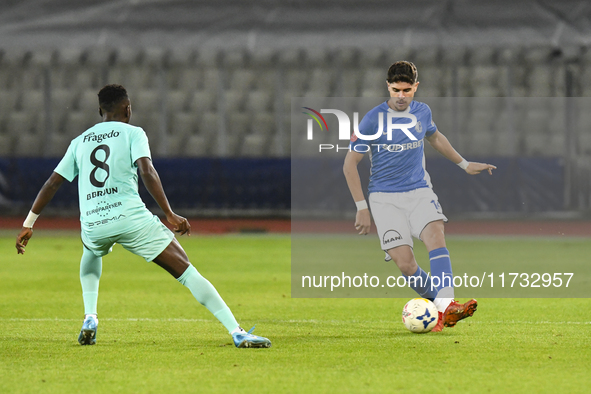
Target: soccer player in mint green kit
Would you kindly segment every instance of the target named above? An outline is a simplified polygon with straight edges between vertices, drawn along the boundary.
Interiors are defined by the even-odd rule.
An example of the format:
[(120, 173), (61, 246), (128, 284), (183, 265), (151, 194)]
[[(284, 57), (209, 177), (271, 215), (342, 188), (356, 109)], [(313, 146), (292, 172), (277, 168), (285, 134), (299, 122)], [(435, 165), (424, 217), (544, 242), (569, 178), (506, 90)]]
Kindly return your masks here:
[(172, 210), (162, 187), (158, 174), (152, 164), (148, 140), (143, 129), (129, 124), (132, 112), (129, 98), (125, 88), (119, 85), (107, 85), (98, 92), (99, 112), (104, 121), (90, 128), (72, 141), (65, 155), (39, 192), (16, 240), (17, 253), (23, 254), (26, 246), (33, 233), (33, 223), (65, 180), (72, 182), (78, 175), (79, 201), (83, 252), (80, 268), (80, 276), (83, 294), (85, 317), (78, 340), (81, 345), (92, 345), (96, 343), (97, 325), (97, 303), (99, 283), (102, 269), (102, 257), (112, 251), (112, 247), (116, 242), (131, 252), (157, 264), (163, 268), (189, 289), (196, 299), (210, 311), (224, 326), (232, 336), (236, 347), (271, 347), (271, 342), (267, 339), (242, 330), (230, 310), (211, 283), (201, 275), (190, 262), (185, 252), (170, 230), (146, 208), (138, 193), (138, 170), (144, 184), (165, 214), (167, 220), (177, 233), (190, 235), (191, 228), (187, 219), (176, 214)]

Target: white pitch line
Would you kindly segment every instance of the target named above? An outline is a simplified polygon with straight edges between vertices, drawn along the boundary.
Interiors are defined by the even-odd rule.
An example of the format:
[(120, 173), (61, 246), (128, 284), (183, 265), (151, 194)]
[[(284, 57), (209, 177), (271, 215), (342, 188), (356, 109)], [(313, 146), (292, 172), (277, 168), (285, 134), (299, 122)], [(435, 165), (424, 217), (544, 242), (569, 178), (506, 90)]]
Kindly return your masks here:
[[(515, 320), (503, 321), (490, 321), (470, 320), (461, 323), (478, 324), (485, 324), (513, 325), (517, 324), (522, 325), (590, 325), (591, 322), (571, 321), (519, 321)], [(257, 321), (260, 323), (271, 323), (292, 324), (296, 323), (309, 324), (329, 324), (380, 323), (389, 324), (394, 322), (390, 320), (363, 321), (353, 320), (317, 320), (313, 319), (307, 320), (283, 320), (263, 319)], [(127, 322), (181, 322), (196, 323), (194, 322), (205, 323), (214, 322), (217, 320), (211, 319), (196, 319), (174, 318), (100, 318), (100, 321)], [(83, 319), (44, 318), (0, 318), (0, 321), (27, 322), (78, 322)]]
[[(175, 318), (165, 319), (143, 318), (101, 318), (100, 321), (121, 321), (134, 322), (138, 321), (157, 322), (213, 322), (216, 320), (210, 319), (185, 319)], [(84, 319), (74, 319), (52, 318), (0, 318), (0, 321), (32, 322), (50, 322), (48, 321), (62, 322), (79, 321)]]

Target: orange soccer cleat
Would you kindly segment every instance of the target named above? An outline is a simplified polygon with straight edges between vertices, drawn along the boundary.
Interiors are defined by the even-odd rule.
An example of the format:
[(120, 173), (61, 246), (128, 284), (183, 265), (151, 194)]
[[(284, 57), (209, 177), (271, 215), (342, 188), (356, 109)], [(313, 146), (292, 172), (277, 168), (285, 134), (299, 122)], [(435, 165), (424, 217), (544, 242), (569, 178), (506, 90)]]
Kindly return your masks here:
[(438, 321), (436, 325), (431, 331), (434, 332), (440, 332), (443, 330), (444, 324), (443, 325), (444, 320), (443, 316), (443, 312), (438, 312)]
[(461, 304), (453, 300), (446, 309), (444, 313), (439, 312), (439, 319), (436, 326), (433, 328), (432, 332), (438, 332), (442, 331), (444, 326), (447, 327), (454, 327), (457, 323), (459, 321), (468, 317), (471, 317), (477, 309), (477, 301), (473, 299), (463, 304)]

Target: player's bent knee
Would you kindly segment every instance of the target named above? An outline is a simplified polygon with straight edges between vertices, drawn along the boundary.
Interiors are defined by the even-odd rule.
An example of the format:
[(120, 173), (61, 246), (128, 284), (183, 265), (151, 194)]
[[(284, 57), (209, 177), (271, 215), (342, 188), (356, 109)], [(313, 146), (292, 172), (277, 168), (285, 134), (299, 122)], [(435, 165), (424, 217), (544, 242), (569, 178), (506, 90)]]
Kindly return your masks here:
[(418, 266), (415, 259), (411, 248), (407, 245), (403, 245), (389, 250), (387, 252), (400, 270), (403, 274), (407, 275), (411, 275), (415, 273)]
[(421, 239), (424, 243), (429, 251), (431, 250), (446, 246), (445, 240), (444, 225), (443, 221), (436, 221), (428, 224), (423, 230), (420, 235)]
[(188, 257), (186, 253), (176, 239), (174, 239), (163, 252), (153, 260), (155, 263), (164, 269), (176, 278), (180, 277), (190, 265)]

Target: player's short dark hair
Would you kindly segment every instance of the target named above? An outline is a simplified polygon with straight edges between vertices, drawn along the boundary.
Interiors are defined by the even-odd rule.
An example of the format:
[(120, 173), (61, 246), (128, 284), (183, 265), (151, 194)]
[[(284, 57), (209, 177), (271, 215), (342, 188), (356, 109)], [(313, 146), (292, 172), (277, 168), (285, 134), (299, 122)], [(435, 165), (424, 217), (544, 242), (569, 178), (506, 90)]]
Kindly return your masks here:
[(387, 83), (405, 82), (412, 85), (418, 81), (418, 72), (416, 66), (412, 62), (406, 61), (399, 61), (394, 63), (389, 67), (387, 77)]
[(111, 112), (115, 110), (116, 105), (120, 103), (123, 100), (129, 98), (126, 90), (123, 86), (116, 84), (110, 84), (105, 86), (99, 91), (98, 95), (100, 108), (107, 112)]

